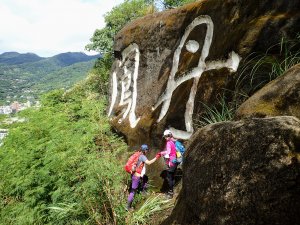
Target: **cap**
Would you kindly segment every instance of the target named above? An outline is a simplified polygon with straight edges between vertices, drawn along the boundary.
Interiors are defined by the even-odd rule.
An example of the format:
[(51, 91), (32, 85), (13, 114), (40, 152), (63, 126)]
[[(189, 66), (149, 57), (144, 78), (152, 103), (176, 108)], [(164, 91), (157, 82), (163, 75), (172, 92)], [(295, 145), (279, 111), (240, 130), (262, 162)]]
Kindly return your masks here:
[(149, 149), (147, 144), (143, 144), (142, 146), (141, 144), (141, 150), (144, 151), (148, 151)]
[(170, 130), (165, 130), (163, 134), (163, 136), (168, 136), (172, 135), (172, 134)]

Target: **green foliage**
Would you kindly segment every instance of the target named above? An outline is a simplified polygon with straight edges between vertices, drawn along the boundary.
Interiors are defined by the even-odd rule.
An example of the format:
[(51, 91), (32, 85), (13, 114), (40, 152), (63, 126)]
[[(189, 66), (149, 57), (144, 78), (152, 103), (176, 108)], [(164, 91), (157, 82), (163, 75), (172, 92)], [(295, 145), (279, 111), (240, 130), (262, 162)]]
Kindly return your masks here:
[(198, 0), (145, 0), (146, 3), (150, 5), (152, 5), (155, 10), (153, 11), (162, 11), (167, 9), (171, 9), (174, 8), (179, 7), (186, 4), (197, 1)]
[(60, 69), (47, 74), (46, 74), (39, 79), (32, 87), (33, 90), (39, 93), (43, 93), (54, 89), (62, 88), (66, 89), (72, 87), (72, 85), (78, 82), (87, 76), (85, 75), (88, 71), (92, 69), (95, 63), (95, 60), (91, 60), (87, 62), (81, 62), (73, 64), (69, 66), (64, 67)]
[(109, 77), (110, 71), (112, 64), (112, 55), (110, 54), (105, 54), (102, 58), (97, 60), (94, 66), (94, 68), (93, 72), (95, 73), (99, 80), (97, 83), (99, 84), (99, 93), (101, 93), (103, 95), (108, 95), (108, 91)]
[(162, 1), (165, 9), (168, 9), (178, 7), (183, 5), (189, 3), (197, 1), (198, 0), (164, 0)]
[(4, 114), (0, 114), (0, 123), (8, 117), (8, 116)]
[(10, 96), (10, 101), (15, 101), (26, 102), (28, 97), (39, 97), (41, 93), (58, 88), (69, 88), (75, 83), (84, 78), (89, 70), (92, 68), (95, 62), (94, 56), (88, 56), (82, 53), (65, 53), (52, 57), (46, 58), (33, 62), (26, 62), (26, 59), (21, 58), (25, 62), (20, 64), (8, 64), (0, 63), (0, 101), (5, 102), (7, 96)]
[(62, 103), (64, 98), (63, 97), (64, 90), (60, 89), (61, 90), (54, 90), (47, 93), (41, 97), (41, 101), (44, 106), (52, 106), (54, 107), (60, 103)]
[(5, 138), (4, 143), (0, 148), (0, 224), (124, 224), (125, 212), (123, 205), (126, 201), (123, 190), (123, 185), (126, 175), (123, 171), (122, 164), (117, 158), (125, 152), (126, 146), (122, 140), (113, 134), (108, 123), (105, 111), (107, 102), (97, 93), (97, 85), (91, 85), (96, 79), (97, 75), (91, 74), (88, 78), (66, 93), (61, 90), (52, 91), (43, 97), (43, 105), (39, 110), (31, 109), (20, 112), (19, 117), (25, 117), (27, 122), (15, 124), (10, 127), (9, 135)]
[(127, 23), (139, 17), (143, 16), (147, 14), (149, 8), (149, 4), (147, 4), (145, 0), (125, 0), (123, 3), (115, 7), (109, 12), (105, 14), (105, 21), (106, 25), (103, 29), (98, 29), (94, 32), (93, 37), (89, 40), (92, 42), (85, 46), (88, 51), (93, 50), (99, 52), (103, 55), (107, 53), (112, 54), (113, 50), (113, 44), (114, 38), (117, 32), (120, 31), (123, 26)]

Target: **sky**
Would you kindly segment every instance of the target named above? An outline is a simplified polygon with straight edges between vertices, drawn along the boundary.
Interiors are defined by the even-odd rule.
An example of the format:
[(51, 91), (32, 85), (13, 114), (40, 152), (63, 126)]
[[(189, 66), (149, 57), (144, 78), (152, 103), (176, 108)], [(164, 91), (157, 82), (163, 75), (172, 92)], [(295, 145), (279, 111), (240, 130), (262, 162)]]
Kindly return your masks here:
[(34, 53), (42, 57), (50, 57), (57, 54), (67, 52), (84, 52), (88, 54), (95, 54), (95, 52), (87, 52), (84, 48), (96, 29), (100, 29), (105, 26), (104, 19), (104, 14), (109, 11), (115, 6), (123, 2), (125, 0), (0, 0), (0, 53), (11, 51), (15, 51), (21, 53), (25, 53), (29, 52)]

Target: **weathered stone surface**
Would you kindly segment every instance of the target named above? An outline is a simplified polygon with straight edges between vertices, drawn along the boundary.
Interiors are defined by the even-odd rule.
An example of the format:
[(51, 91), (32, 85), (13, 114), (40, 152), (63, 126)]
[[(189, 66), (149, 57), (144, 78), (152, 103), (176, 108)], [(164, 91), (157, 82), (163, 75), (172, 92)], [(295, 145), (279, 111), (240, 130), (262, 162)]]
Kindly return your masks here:
[(144, 142), (157, 146), (160, 141), (162, 131), (169, 125), (174, 128), (175, 136), (186, 139), (194, 132), (193, 116), (197, 113), (203, 113), (203, 103), (209, 104), (214, 102), (217, 96), (224, 88), (231, 89), (233, 75), (240, 63), (240, 57), (244, 58), (252, 52), (264, 52), (271, 46), (279, 42), (282, 34), (292, 38), (300, 29), (300, 5), (298, 0), (263, 0), (259, 1), (233, 0), (203, 0), (180, 8), (150, 15), (134, 21), (126, 26), (117, 34), (114, 48), (116, 59), (112, 69), (112, 85), (110, 103), (108, 111), (113, 127), (126, 136), (129, 146), (136, 146)]
[(187, 150), (187, 154), (183, 170), (183, 186), (176, 205), (171, 216), (162, 224), (204, 224), (217, 225), (221, 224), (228, 225), (256, 225), (260, 224), (267, 225), (281, 224), (292, 225), (299, 224), (300, 215), (300, 122), (296, 117), (285, 116), (281, 117), (256, 118), (232, 122), (224, 122), (204, 127), (195, 133)]
[(274, 80), (264, 87), (257, 92), (246, 101), (240, 106), (236, 113), (236, 118), (238, 119), (246, 117), (259, 117), (272, 116), (285, 115), (294, 116), (300, 119), (300, 64), (296, 65), (287, 71), (281, 76)]

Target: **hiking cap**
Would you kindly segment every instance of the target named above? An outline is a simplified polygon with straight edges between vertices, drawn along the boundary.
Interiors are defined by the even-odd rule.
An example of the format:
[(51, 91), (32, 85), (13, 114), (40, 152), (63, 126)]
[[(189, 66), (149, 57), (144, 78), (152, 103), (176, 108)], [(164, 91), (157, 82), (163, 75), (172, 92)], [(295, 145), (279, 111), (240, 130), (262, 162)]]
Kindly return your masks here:
[(167, 129), (167, 130), (164, 131), (163, 136), (168, 136), (172, 135), (171, 131)]
[(148, 151), (149, 149), (147, 144), (143, 144), (142, 146), (141, 144), (141, 150), (144, 151)]

